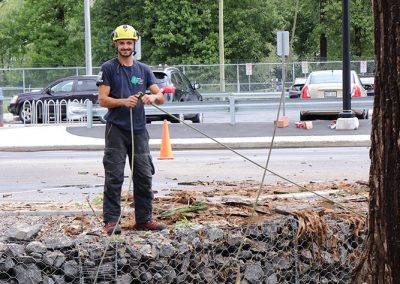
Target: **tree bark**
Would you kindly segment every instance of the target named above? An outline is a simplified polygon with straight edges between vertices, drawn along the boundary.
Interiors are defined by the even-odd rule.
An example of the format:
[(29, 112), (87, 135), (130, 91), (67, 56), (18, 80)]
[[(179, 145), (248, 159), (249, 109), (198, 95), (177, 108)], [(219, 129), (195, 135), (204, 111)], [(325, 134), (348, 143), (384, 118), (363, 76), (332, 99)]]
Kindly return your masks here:
[(362, 31), (361, 27), (355, 27), (354, 30), (354, 44), (355, 48), (354, 50), (354, 54), (357, 58), (361, 58), (362, 54)]
[[(320, 42), (320, 47), (319, 60), (322, 61), (326, 61), (327, 59), (327, 50), (328, 46), (327, 45), (327, 41), (326, 34), (322, 32), (320, 35), (320, 39), (319, 44)], [(326, 21), (325, 18), (325, 10), (324, 12), (325, 4), (326, 0), (320, 0), (320, 23), (322, 23), (322, 24)]]
[(318, 58), (322, 61), (326, 61), (327, 59), (327, 39), (325, 33), (321, 33), (320, 36), (320, 58)]
[(370, 186), (370, 195), (368, 225), (368, 234), (363, 257), (354, 274), (353, 283), (374, 283), (395, 284), (400, 283), (400, 0), (373, 0), (374, 19), (375, 53), (375, 94), (373, 111), (370, 155), (371, 163), (369, 180)]

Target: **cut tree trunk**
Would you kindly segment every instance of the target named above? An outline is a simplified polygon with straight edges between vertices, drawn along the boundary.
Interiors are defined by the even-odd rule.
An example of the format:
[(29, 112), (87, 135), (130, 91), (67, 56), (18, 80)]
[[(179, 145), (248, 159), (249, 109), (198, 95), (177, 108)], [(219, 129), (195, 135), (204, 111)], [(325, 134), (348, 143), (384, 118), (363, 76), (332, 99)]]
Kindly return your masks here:
[(374, 283), (395, 284), (400, 283), (400, 0), (373, 0), (374, 15), (375, 55), (375, 98), (373, 111), (370, 155), (371, 161), (369, 184), (370, 182), (370, 197), (368, 223), (368, 235), (363, 257), (355, 271), (352, 283)]

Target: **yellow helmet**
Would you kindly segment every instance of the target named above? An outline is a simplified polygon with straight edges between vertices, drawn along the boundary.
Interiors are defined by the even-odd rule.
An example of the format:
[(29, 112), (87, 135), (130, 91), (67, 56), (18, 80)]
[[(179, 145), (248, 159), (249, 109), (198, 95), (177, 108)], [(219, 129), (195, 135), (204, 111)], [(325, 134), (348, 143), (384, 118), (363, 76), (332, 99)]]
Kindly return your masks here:
[(138, 34), (137, 32), (132, 26), (128, 25), (121, 25), (116, 28), (113, 33), (113, 37), (112, 39), (114, 43), (119, 40), (128, 39), (130, 39), (136, 41), (138, 40)]

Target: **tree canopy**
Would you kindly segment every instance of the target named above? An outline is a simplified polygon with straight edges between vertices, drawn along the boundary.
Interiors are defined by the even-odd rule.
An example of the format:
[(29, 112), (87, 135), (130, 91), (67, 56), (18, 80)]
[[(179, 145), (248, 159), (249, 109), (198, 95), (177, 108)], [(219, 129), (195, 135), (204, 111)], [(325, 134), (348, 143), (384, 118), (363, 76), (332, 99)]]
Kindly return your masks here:
[[(91, 13), (92, 50), (93, 65), (95, 66), (115, 56), (115, 49), (111, 41), (111, 34), (114, 28), (122, 24), (130, 24), (138, 30), (142, 38), (142, 61), (151, 64), (215, 64), (219, 63), (218, 42), (218, 0), (97, 0), (92, 2)], [(0, 4), (0, 67), (81, 66), (85, 65), (85, 47), (84, 12), (82, 0), (1, 0)], [(224, 46), (226, 63), (267, 61), (275, 58), (276, 32), (283, 30), (292, 31), (297, 0), (273, 0), (269, 1), (257, 0), (224, 0)], [(320, 36), (323, 32), (327, 39), (327, 59), (341, 59), (341, 2), (321, 0), (300, 0), (292, 58), (303, 60), (311, 60), (319, 58)], [(368, 0), (351, 0), (351, 50), (353, 58), (368, 59), (373, 58), (372, 3)]]

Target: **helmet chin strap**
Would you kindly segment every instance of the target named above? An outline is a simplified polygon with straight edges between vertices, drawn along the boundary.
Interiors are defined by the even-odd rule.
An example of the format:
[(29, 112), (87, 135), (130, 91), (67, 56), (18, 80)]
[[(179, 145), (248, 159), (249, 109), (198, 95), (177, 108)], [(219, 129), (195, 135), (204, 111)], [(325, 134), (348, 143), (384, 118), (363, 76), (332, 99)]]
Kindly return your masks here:
[(137, 52), (136, 51), (136, 45), (137, 41), (134, 41), (133, 49), (132, 56), (135, 56)]

